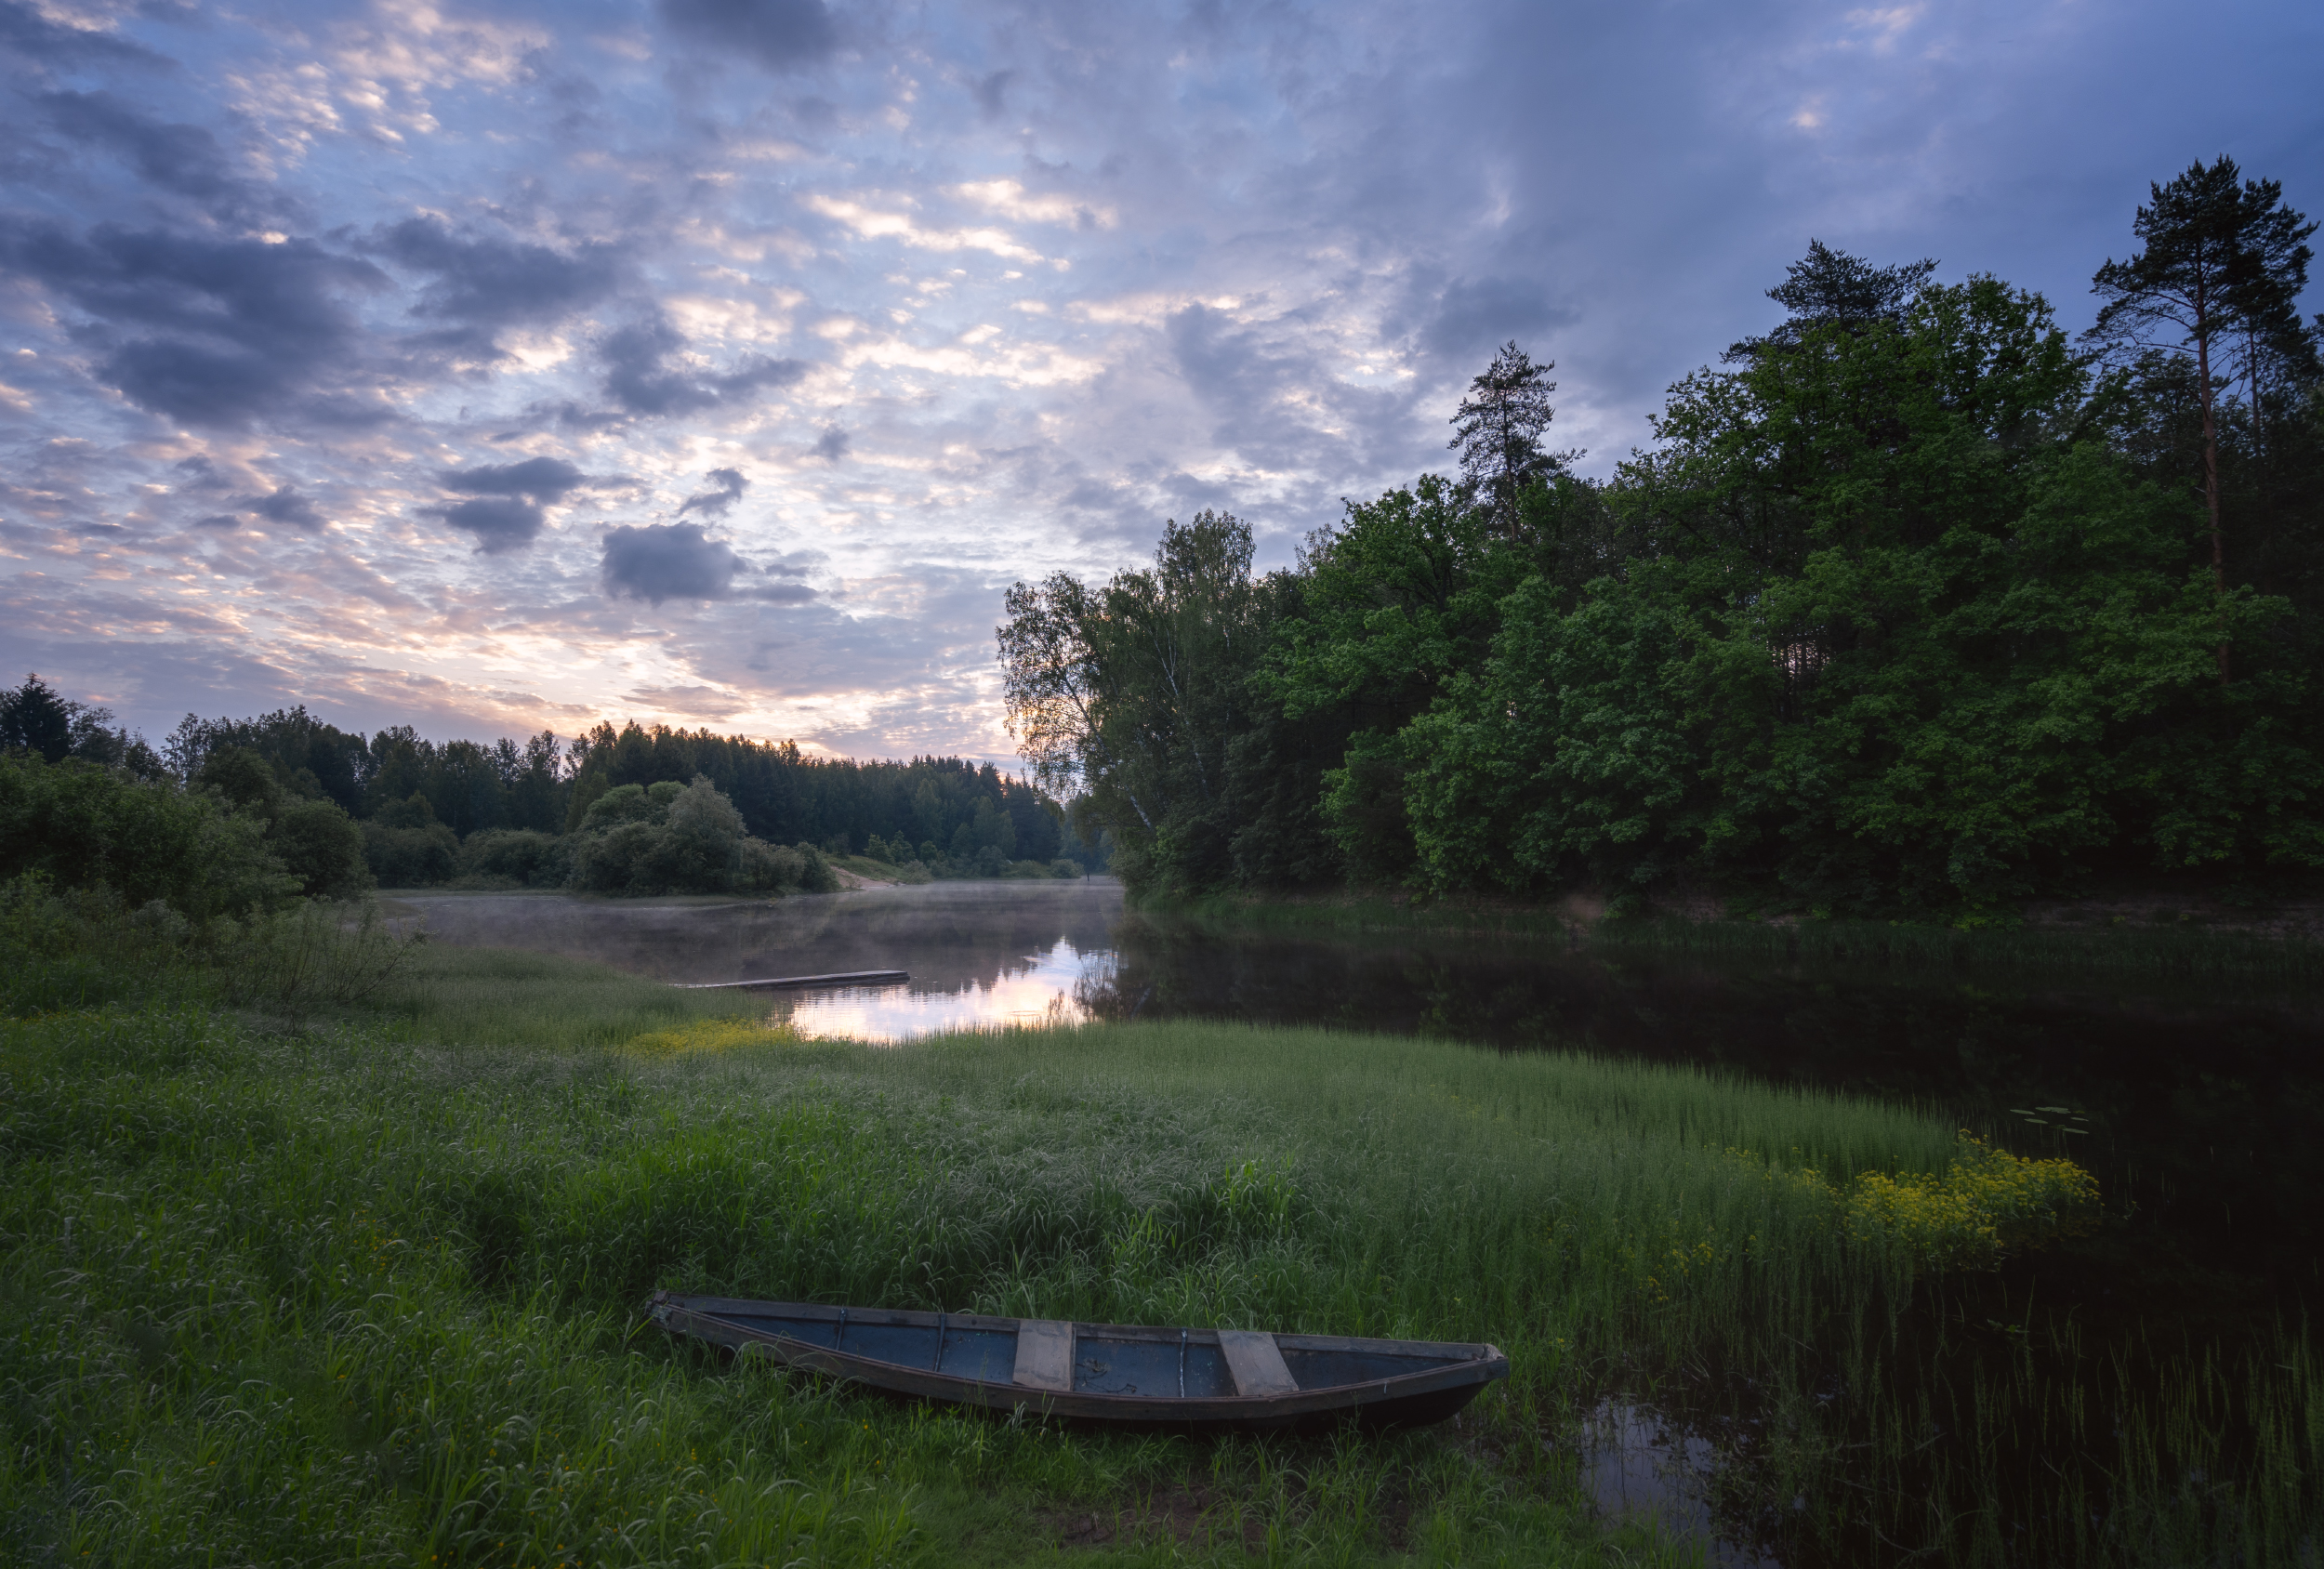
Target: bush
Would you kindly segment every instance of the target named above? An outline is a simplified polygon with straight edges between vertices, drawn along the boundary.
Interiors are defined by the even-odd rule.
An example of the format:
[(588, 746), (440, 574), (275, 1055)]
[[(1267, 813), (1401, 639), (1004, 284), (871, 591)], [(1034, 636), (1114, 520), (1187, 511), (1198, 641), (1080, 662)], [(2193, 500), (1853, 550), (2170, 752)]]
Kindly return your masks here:
[(341, 807), (323, 796), (312, 771), (300, 770), (287, 786), (275, 766), (253, 749), (231, 745), (210, 754), (193, 783), (234, 810), (265, 823), (267, 847), (280, 858), (303, 896), (340, 900), (355, 897), (373, 887), (362, 830)]
[(274, 817), (266, 844), (283, 860), (287, 873), (299, 880), (298, 891), (307, 897), (340, 901), (355, 898), (374, 887), (363, 829), (338, 804), (325, 799), (296, 799), (285, 802)]
[(556, 887), (565, 882), (571, 874), (570, 852), (558, 836), (533, 830), (501, 829), (475, 833), (461, 846), (456, 862), (462, 877), (528, 887)]
[(374, 903), (342, 903), (310, 901), (240, 922), (223, 916), (201, 935), (205, 956), (218, 969), (228, 1000), (242, 1005), (264, 1005), (299, 1019), (323, 1005), (343, 1006), (367, 997), (396, 974), (421, 939), (418, 935), (397, 937), (386, 925)]
[(0, 880), (38, 873), (59, 889), (111, 888), (132, 908), (158, 899), (191, 920), (275, 906), (295, 894), (299, 885), (267, 842), (267, 823), (257, 815), (231, 811), (217, 796), (182, 791), (163, 781), (147, 782), (75, 759), (51, 764), (36, 757), (0, 757)]
[(676, 892), (831, 891), (838, 881), (822, 850), (807, 843), (786, 849), (749, 837), (733, 804), (705, 777), (685, 787), (667, 781), (646, 788), (634, 784), (614, 787), (590, 805), (572, 850), (571, 887), (627, 896)]
[(457, 869), (458, 841), (450, 829), (438, 823), (420, 828), (389, 827), (375, 820), (362, 824), (366, 860), (379, 884), (388, 887), (416, 887), (449, 882)]
[(1050, 863), (1049, 873), (1051, 877), (1078, 879), (1085, 875), (1083, 866), (1077, 862), (1064, 858), (1058, 858)]

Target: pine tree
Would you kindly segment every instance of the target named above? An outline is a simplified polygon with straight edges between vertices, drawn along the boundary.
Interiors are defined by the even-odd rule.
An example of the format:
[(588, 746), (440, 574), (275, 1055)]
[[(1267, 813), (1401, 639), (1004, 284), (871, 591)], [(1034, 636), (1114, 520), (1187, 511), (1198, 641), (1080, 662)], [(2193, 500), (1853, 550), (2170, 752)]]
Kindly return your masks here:
[(1536, 364), (1513, 340), (1502, 347), (1486, 371), (1472, 379), (1470, 393), (1454, 415), (1455, 434), (1448, 445), (1459, 452), (1464, 483), (1489, 511), (1499, 533), (1514, 538), (1519, 527), (1519, 499), (1525, 487), (1564, 471), (1579, 452), (1547, 453), (1540, 442), (1555, 414), (1550, 399), (1557, 385), (1546, 378), (1555, 363)]
[(1785, 323), (1769, 335), (1742, 340), (1731, 346), (1723, 357), (1729, 363), (1754, 359), (1764, 352), (1796, 347), (1811, 329), (1836, 325), (1852, 332), (1877, 322), (1901, 323), (1906, 308), (1928, 281), (1938, 264), (1933, 257), (1883, 269), (1811, 238), (1805, 257), (1789, 267), (1785, 282), (1767, 290), (1765, 296), (1791, 312)]
[[(2167, 185), (2150, 184), (2151, 204), (2138, 207), (2133, 231), (2146, 247), (2123, 262), (2109, 258), (2093, 276), (2093, 290), (2106, 301), (2087, 336), (2125, 353), (2157, 350), (2192, 357), (2200, 414), (2205, 497), (2215, 591), (2225, 595), (2225, 577), (2216, 394), (2218, 381), (2235, 368), (2249, 371), (2256, 399), (2261, 364), (2270, 357), (2313, 363), (2314, 346), (2294, 309), (2312, 254), (2304, 241), (2317, 227), (2282, 204), (2278, 182), (2243, 180), (2235, 161), (2223, 155), (2207, 167), (2199, 161)], [(2224, 642), (2217, 653), (2222, 681), (2228, 678), (2228, 651)]]

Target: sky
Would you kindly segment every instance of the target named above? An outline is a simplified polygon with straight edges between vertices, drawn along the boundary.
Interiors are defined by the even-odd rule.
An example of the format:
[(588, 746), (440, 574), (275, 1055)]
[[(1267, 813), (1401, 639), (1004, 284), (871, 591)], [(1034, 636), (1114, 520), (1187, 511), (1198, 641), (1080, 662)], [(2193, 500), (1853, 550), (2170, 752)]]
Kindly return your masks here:
[(2324, 215), (2324, 6), (2030, 0), (1868, 7), (1741, 0), (1616, 4), (880, 3), (877, 0), (686, 0), (197, 5), (161, 0), (0, 0), (0, 677), (30, 671), (159, 739), (185, 714), (241, 717), (296, 704), (354, 731), (404, 722), (435, 738), (578, 732), (601, 719), (706, 727), (855, 756), (1010, 758), (993, 633), (1008, 584), (1066, 570), (1094, 579), (1148, 558), (1165, 520), (1217, 508), (1249, 521), (1268, 567), (1357, 499), (1450, 467), (1447, 421), (1467, 383), (1508, 339), (1557, 366), (1555, 443), (1598, 476), (1646, 444), (1667, 386), (1783, 314), (1763, 296), (1814, 238), (1883, 264), (1935, 257), (1944, 280), (1987, 271), (2047, 295), (2069, 328), (2088, 323), (2093, 269), (2125, 253), (2148, 183), (2224, 153)]

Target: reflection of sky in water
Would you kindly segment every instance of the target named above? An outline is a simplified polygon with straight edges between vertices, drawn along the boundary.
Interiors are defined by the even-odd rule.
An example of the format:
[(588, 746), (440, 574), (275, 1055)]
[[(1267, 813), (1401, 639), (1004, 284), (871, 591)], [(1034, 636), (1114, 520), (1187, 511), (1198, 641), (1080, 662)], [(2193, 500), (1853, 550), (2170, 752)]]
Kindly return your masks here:
[(907, 984), (881, 987), (847, 987), (808, 994), (793, 1001), (786, 1016), (802, 1036), (891, 1043), (948, 1030), (1021, 1026), (1047, 1027), (1085, 1022), (1092, 1016), (1076, 995), (1080, 985), (1110, 978), (1116, 958), (1110, 950), (1083, 952), (1061, 937), (1048, 951), (1033, 953), (1008, 966), (991, 982), (971, 981), (953, 990), (920, 990)]

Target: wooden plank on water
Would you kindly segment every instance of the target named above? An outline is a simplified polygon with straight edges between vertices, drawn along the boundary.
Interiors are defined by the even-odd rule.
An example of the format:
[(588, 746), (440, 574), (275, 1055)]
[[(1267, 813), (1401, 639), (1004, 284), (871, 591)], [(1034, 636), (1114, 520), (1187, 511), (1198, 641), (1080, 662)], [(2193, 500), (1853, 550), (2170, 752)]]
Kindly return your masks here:
[(1019, 1322), (1016, 1355), (1011, 1382), (1021, 1386), (1070, 1393), (1072, 1389), (1075, 1329), (1070, 1322), (1023, 1320)]
[(789, 988), (853, 985), (886, 985), (908, 982), (908, 972), (902, 970), (868, 970), (791, 977), (757, 979), (725, 982), (693, 983), (672, 983), (680, 989), (720, 989)]
[(1220, 1329), (1216, 1334), (1239, 1395), (1247, 1398), (1276, 1396), (1299, 1392), (1299, 1385), (1288, 1370), (1272, 1333)]

